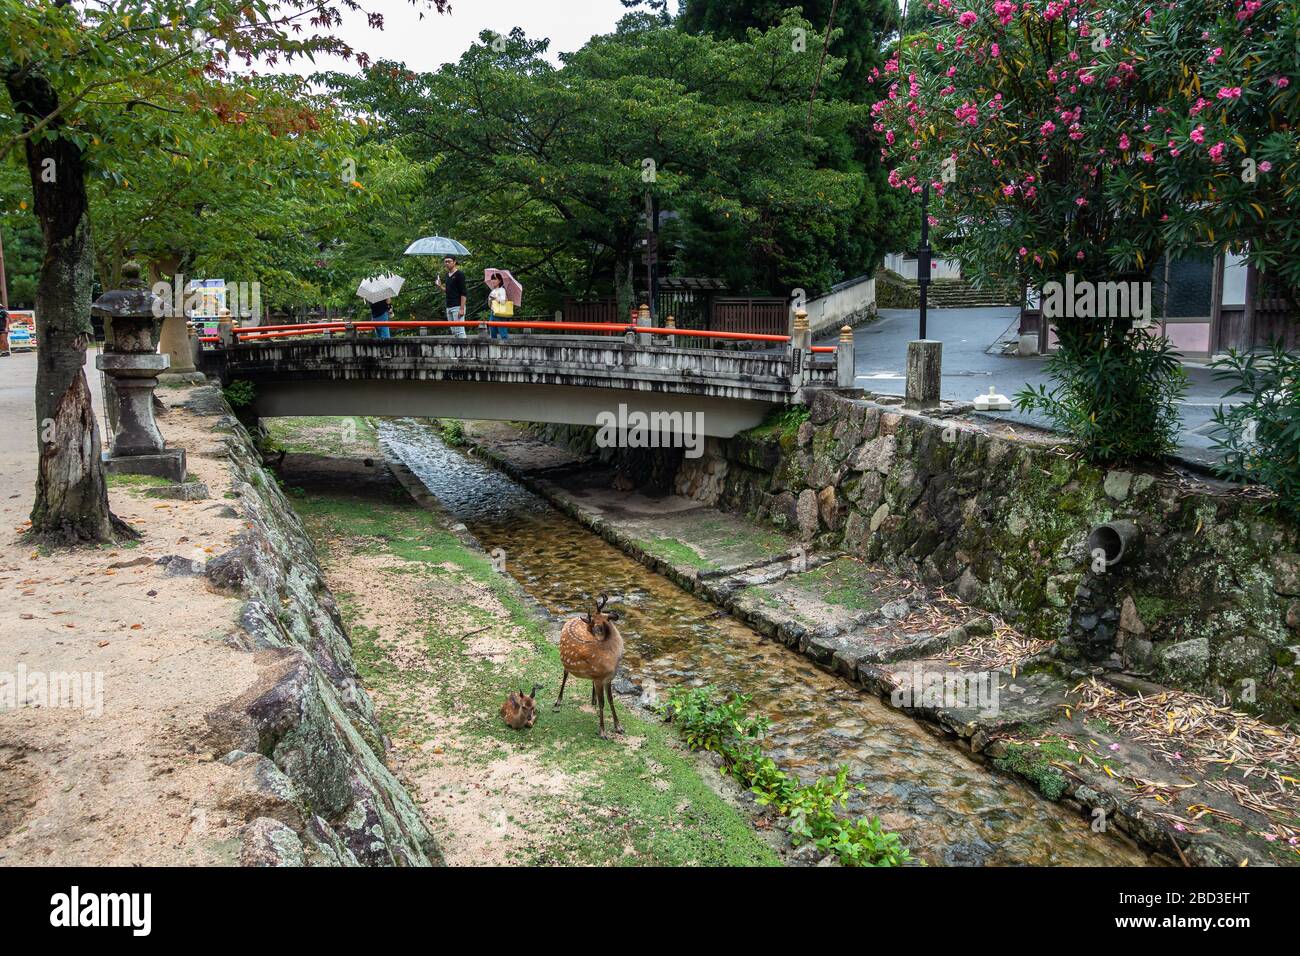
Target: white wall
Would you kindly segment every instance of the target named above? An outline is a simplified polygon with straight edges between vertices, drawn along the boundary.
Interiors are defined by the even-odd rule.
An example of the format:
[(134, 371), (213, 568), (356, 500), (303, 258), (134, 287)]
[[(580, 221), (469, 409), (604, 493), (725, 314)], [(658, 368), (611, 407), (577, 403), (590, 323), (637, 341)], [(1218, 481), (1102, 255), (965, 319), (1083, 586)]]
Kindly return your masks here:
[(864, 276), (836, 286), (825, 295), (806, 303), (811, 332), (815, 335), (826, 329), (840, 327), (850, 315), (875, 305), (875, 279)]
[[(884, 267), (906, 279), (915, 281), (917, 277), (917, 260), (913, 258), (909, 259), (905, 257), (903, 253), (892, 253), (885, 256)], [(932, 259), (931, 279), (961, 279), (961, 266), (959, 260), (936, 257)]]

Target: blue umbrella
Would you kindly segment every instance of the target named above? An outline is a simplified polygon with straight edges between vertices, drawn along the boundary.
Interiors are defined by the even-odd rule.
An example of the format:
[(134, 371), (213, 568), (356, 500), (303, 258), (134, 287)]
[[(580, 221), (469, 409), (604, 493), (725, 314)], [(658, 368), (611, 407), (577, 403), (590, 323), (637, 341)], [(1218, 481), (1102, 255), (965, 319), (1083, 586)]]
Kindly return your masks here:
[(458, 256), (469, 256), (470, 252), (463, 244), (451, 238), (440, 236), (432, 236), (419, 239), (410, 244), (405, 251), (405, 255)]

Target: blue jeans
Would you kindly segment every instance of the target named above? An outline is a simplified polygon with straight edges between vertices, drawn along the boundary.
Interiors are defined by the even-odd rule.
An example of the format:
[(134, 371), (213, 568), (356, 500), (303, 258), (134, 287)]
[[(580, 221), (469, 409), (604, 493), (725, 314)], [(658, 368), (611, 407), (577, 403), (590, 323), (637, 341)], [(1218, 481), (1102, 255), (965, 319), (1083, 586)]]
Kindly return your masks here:
[[(386, 326), (380, 326), (375, 329), (375, 337), (386, 339), (391, 337), (391, 330)], [(390, 316), (385, 314), (374, 321), (390, 321)]]
[[(502, 327), (490, 326), (490, 337), (494, 339), (499, 338), (503, 340), (508, 340), (509, 336), (509, 329)], [(488, 316), (490, 321), (505, 321), (499, 320), (492, 316)]]
[[(459, 321), (464, 321), (464, 317), (460, 315), (460, 311), (459, 307), (446, 309), (446, 321), (452, 322)], [(455, 326), (450, 328), (451, 333), (455, 336), (463, 338), (467, 335), (464, 326)]]

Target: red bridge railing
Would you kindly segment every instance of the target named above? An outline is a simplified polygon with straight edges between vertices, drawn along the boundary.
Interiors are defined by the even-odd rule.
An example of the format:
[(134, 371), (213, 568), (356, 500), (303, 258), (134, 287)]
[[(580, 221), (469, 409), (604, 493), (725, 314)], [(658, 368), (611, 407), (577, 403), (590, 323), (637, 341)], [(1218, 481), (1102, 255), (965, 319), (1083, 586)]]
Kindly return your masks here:
[[(746, 341), (779, 344), (790, 342), (789, 335), (653, 327), (622, 323), (493, 321), (482, 323), (478, 321), (368, 321), (350, 323), (338, 321), (306, 324), (236, 327), (231, 331), (240, 342), (326, 334), (372, 331), (381, 327), (392, 329), (417, 328), (493, 328), (598, 332), (621, 335), (629, 332), (669, 337), (702, 338), (726, 341)], [(815, 353), (835, 353), (835, 346), (815, 346), (810, 350)], [(207, 344), (218, 343), (221, 339), (216, 336), (203, 336), (200, 341)]]

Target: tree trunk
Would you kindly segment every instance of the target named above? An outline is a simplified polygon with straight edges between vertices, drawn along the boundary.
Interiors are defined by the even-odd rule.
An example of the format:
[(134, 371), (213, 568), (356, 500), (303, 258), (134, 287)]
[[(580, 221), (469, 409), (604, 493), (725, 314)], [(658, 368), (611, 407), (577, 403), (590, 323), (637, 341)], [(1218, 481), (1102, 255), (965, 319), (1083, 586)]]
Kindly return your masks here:
[[(58, 135), (62, 122), (57, 119), (46, 128), (56, 135), (24, 143), (34, 199), (34, 210), (44, 237), (44, 253), (35, 296), (37, 328), (37, 369), (35, 399), (39, 464), (31, 533), (37, 539), (56, 544), (109, 541), (137, 535), (109, 509), (98, 428), (84, 371), (87, 346), (92, 336), (90, 313), (93, 264), (83, 151), (73, 142)], [(58, 109), (58, 93), (46, 77), (30, 66), (9, 72), (4, 78), (12, 101), (29, 128)]]

